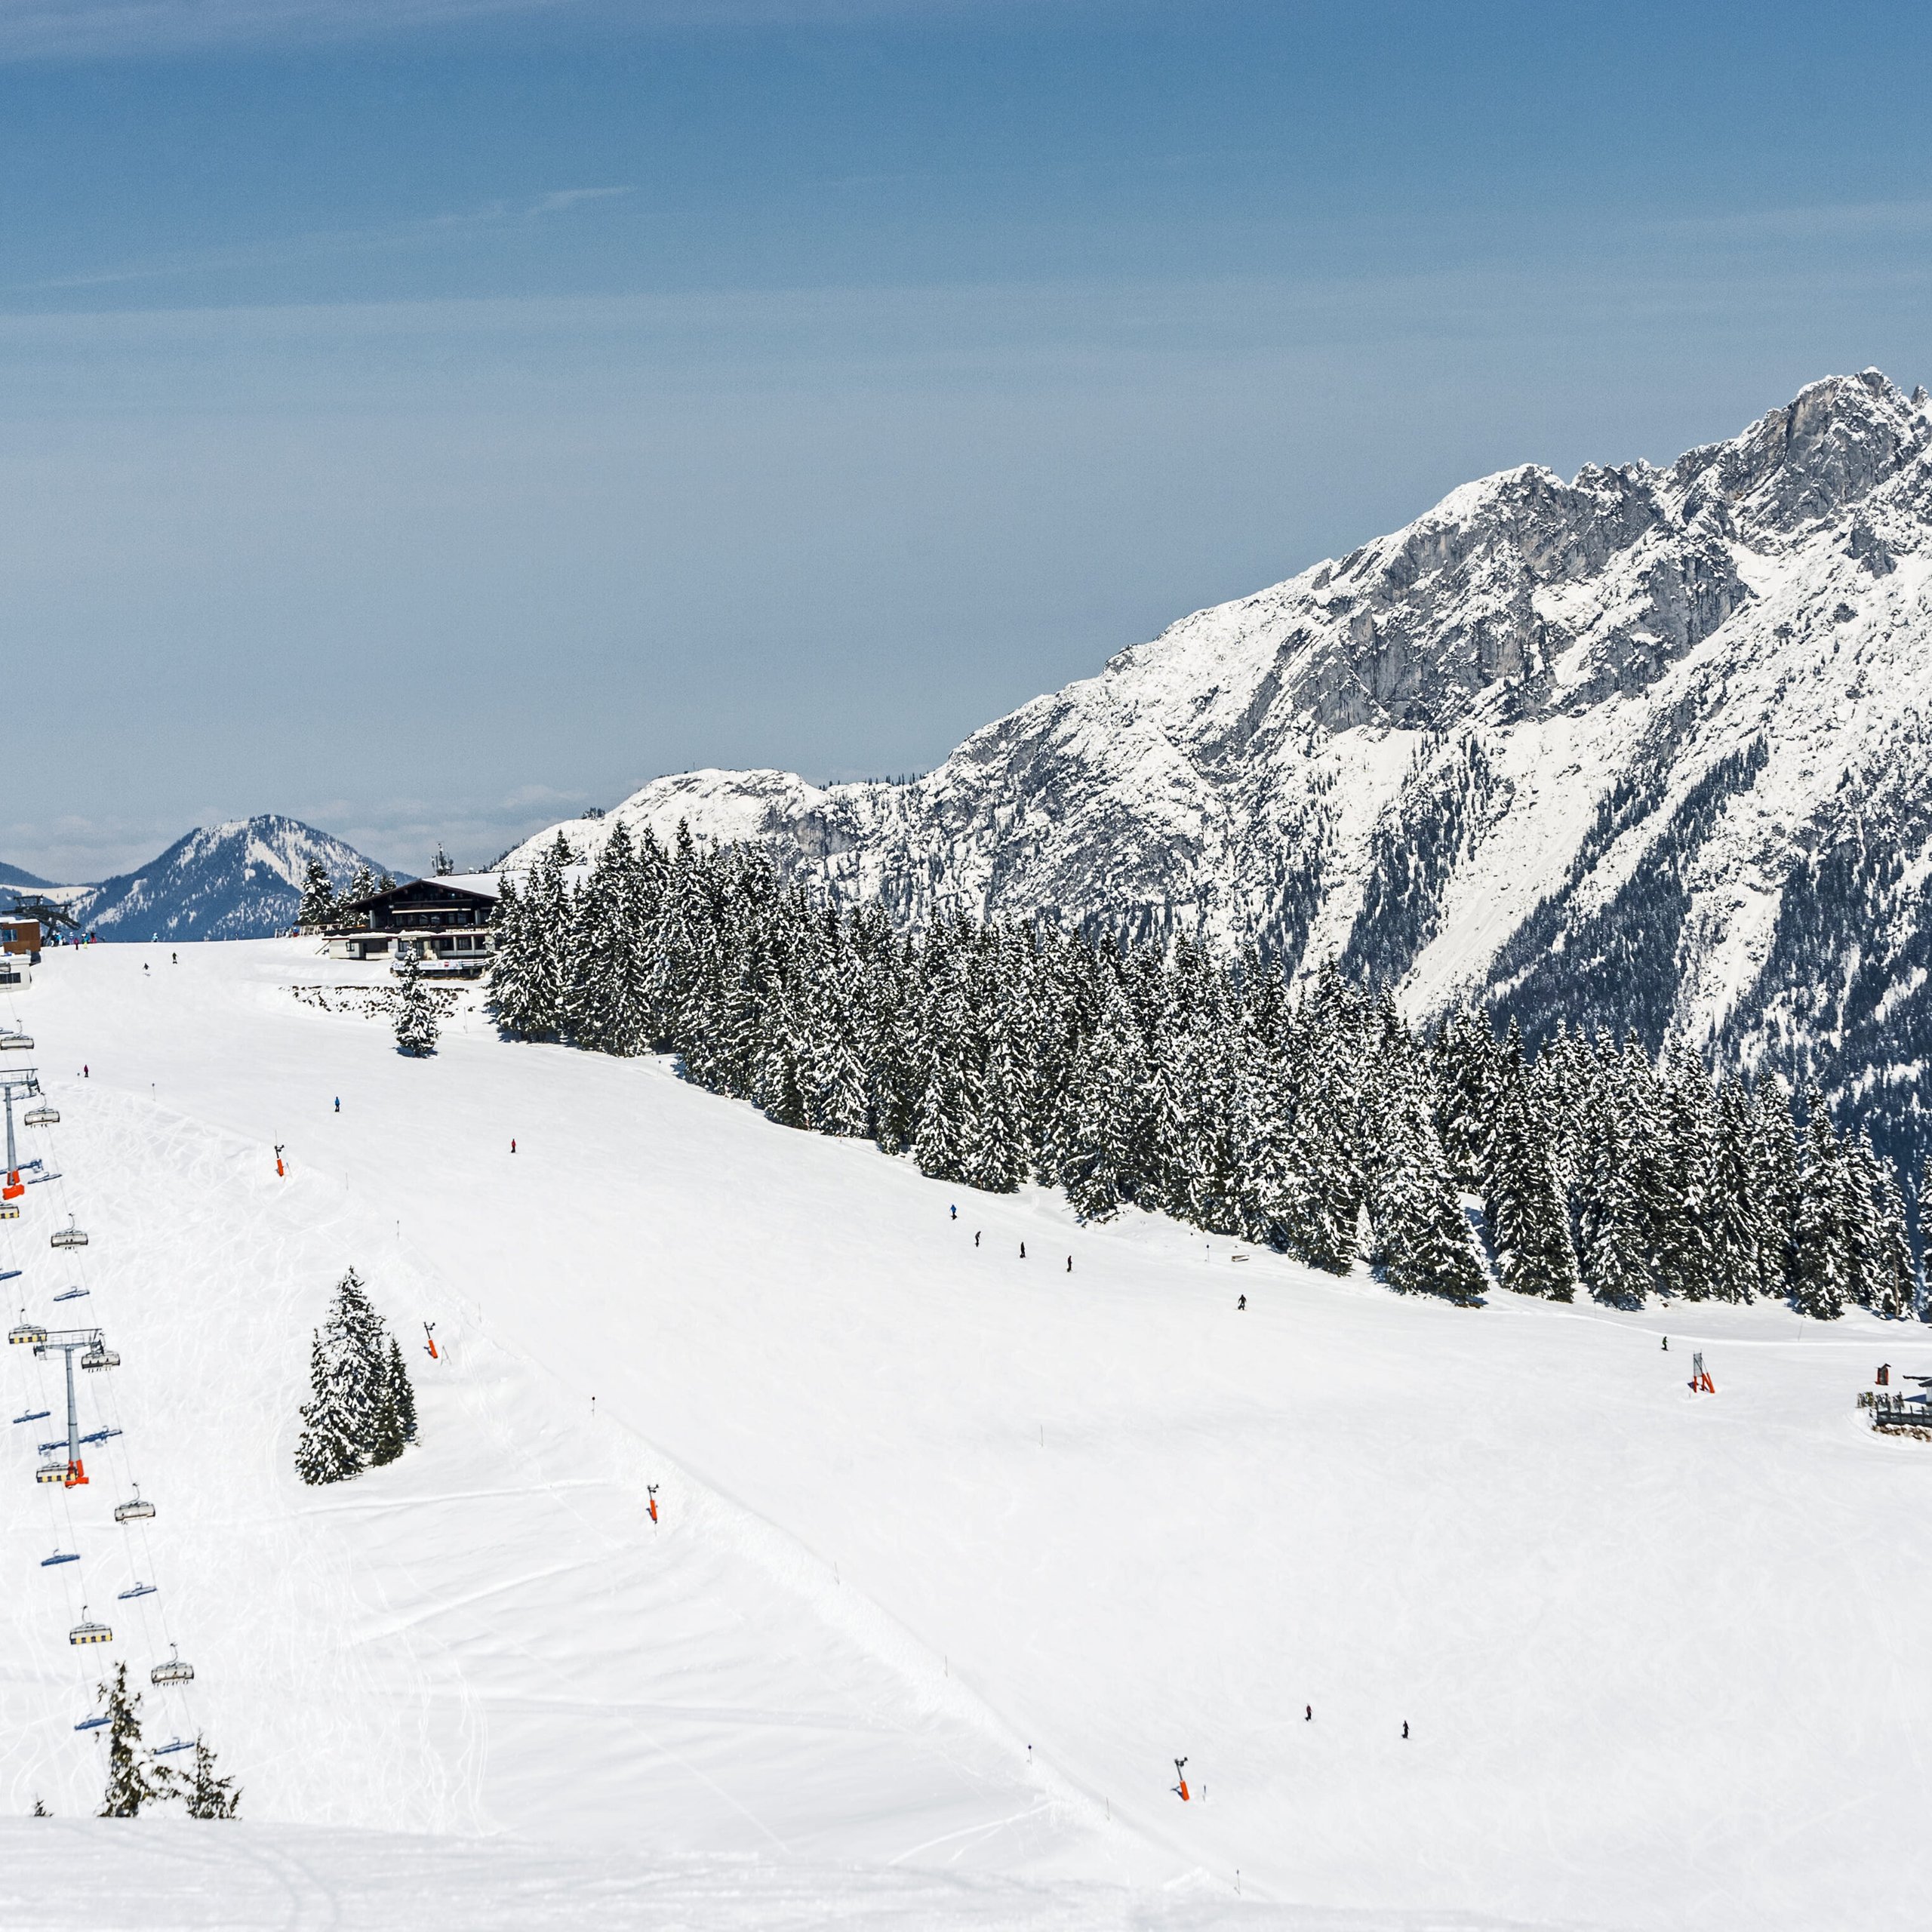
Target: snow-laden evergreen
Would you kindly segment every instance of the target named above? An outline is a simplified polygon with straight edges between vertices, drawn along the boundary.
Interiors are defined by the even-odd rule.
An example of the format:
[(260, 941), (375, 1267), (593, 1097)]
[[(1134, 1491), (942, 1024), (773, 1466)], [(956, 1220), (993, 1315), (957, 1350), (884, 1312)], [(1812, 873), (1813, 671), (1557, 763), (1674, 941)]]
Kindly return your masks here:
[(1654, 1064), (1636, 1040), (1582, 1039), (1561, 1026), (1538, 1051), (1466, 1011), (1421, 1039), (1387, 998), (1376, 1000), (1328, 969), (1300, 992), (1255, 949), (1227, 958), (1195, 941), (1124, 946), (1051, 924), (946, 919), (909, 937), (878, 906), (832, 908), (780, 881), (758, 848), (700, 848), (682, 832), (671, 850), (619, 824), (580, 878), (561, 841), (500, 901), (490, 996), (504, 1031), (622, 1055), (669, 1051), (698, 1084), (751, 1101), (781, 1124), (872, 1140), (934, 1177), (1001, 1194), (1029, 1180), (1060, 1189), (1089, 1220), (1137, 1205), (1345, 1273), (1365, 1252), (1392, 1287), (1475, 1303), (1487, 1278), (1465, 1196), (1478, 1195), (1494, 1277), (1518, 1294), (1636, 1307), (1654, 1295), (1688, 1300), (1782, 1299), (1826, 1319), (1853, 1302), (1888, 1316), (1913, 1312), (1915, 1271), (1900, 1187), (1862, 1134), (1842, 1134), (1815, 1092), (1797, 1111), (1777, 1081), (1718, 1081), (1681, 1044)]
[(311, 1339), (310, 1400), (301, 1410), (303, 1426), (295, 1452), (296, 1471), (305, 1484), (319, 1484), (352, 1478), (365, 1467), (394, 1462), (416, 1438), (416, 1400), (401, 1352), (371, 1300), (357, 1272), (351, 1267), (337, 1286), (328, 1315)]

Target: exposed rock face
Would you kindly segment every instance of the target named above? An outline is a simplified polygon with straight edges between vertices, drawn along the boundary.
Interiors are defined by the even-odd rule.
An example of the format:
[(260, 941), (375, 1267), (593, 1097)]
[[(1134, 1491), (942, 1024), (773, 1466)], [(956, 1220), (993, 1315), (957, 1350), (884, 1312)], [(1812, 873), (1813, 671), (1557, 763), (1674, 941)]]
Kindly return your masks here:
[(1730, 441), (1692, 451), (1670, 466), (1588, 467), (1571, 483), (1531, 466), (1466, 485), (1407, 528), (1244, 599), (1194, 614), (1083, 680), (987, 726), (918, 782), (815, 788), (787, 774), (700, 772), (653, 781), (605, 820), (561, 828), (585, 851), (614, 820), (771, 841), (789, 872), (844, 898), (874, 894), (915, 923), (944, 910), (1057, 915), (1143, 935), (1198, 928), (1236, 944), (1252, 940), (1304, 971), (1328, 957), (1392, 985), (1419, 1015), (1475, 998), (1545, 1032), (1559, 1021), (1709, 1042), (1746, 1064), (1808, 1068), (1872, 1103), (1895, 1146), (1916, 1134), (1921, 1066), (1931, 1063), (1932, 780), (1925, 737), (1932, 707), (1932, 405), (1869, 371), (1818, 382)]

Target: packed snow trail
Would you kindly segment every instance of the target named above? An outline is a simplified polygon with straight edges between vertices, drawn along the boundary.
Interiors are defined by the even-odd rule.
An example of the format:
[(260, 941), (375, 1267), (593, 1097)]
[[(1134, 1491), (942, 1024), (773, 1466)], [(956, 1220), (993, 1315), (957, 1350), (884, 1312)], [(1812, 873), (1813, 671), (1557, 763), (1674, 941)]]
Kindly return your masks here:
[[(1638, 1316), (1513, 1301), (1469, 1312), (1320, 1276), (1144, 1217), (1082, 1229), (1049, 1197), (966, 1198), (864, 1145), (786, 1131), (646, 1062), (502, 1044), (472, 1009), (450, 1023), (433, 1060), (402, 1060), (381, 1021), (299, 1004), (288, 986), (380, 981), (292, 942), (191, 947), (144, 977), (136, 946), (54, 955), (27, 995), (47, 1075), (92, 1063), (84, 1097), (131, 1180), (99, 1254), (170, 1282), (140, 1339), (173, 1391), (228, 1380), (209, 1336), (231, 1309), (262, 1376), (214, 1469), (254, 1472), (195, 1531), (217, 1598), (248, 1609), (302, 1694), (286, 1718), (266, 1668), (208, 1720), (257, 1817), (365, 1822), (363, 1780), (435, 1774), (387, 1823), (628, 1839), (641, 1817), (664, 1853), (970, 1863), (1016, 1875), (1175, 1877), (1325, 1906), (1649, 1927), (1812, 1927), (1844, 1916), (1903, 1925), (1932, 1867), (1918, 1826), (1932, 1795), (1915, 1737), (1932, 1675), (1920, 1629), (1932, 1564), (1919, 1536), (1932, 1445), (1873, 1440), (1853, 1401), (1878, 1361), (1932, 1371), (1924, 1332), (1854, 1317), (1825, 1328), (1776, 1309), (1684, 1308)], [(287, 1472), (310, 1324), (349, 1260), (399, 1333), (434, 1320), (451, 1374), (419, 1357), (424, 1446), (337, 1491), (302, 1493)], [(234, 1552), (272, 1531), (317, 1580), (293, 1592)], [(199, 1161), (217, 1177), (195, 1223), (171, 1174)], [(1704, 1349), (1721, 1393), (1692, 1397), (1678, 1348)], [(328, 1751), (303, 1759), (304, 1723), (329, 1700)], [(352, 1666), (384, 1708), (331, 1694)], [(1174, 1801), (1172, 1760), (1186, 1755), (1195, 1801)], [(1035, 1240), (1075, 1271), (1017, 1258)]]

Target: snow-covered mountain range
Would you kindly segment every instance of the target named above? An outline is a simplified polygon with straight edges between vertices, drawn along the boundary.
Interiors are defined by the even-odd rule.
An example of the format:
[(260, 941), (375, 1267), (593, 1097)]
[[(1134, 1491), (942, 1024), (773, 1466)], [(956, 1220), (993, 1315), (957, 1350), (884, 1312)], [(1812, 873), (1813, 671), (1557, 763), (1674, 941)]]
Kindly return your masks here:
[[(1899, 1153), (1916, 1141), (1932, 1057), (1932, 764), (1926, 750), (1932, 675), (1932, 409), (1870, 370), (1815, 383), (1732, 440), (1694, 449), (1669, 466), (1588, 466), (1573, 481), (1527, 465), (1463, 486), (1408, 527), (1249, 597), (1192, 615), (1080, 681), (985, 727), (923, 779), (816, 787), (790, 773), (700, 771), (654, 780), (607, 817), (557, 828), (585, 855), (617, 823), (771, 842), (789, 872), (844, 899), (876, 896), (911, 924), (950, 911), (1057, 916), (1146, 935), (1186, 928), (1261, 947), (1305, 972), (1327, 959), (1387, 984), (1420, 1017), (1473, 999), (1543, 1035), (1559, 1023), (1691, 1039), (1749, 1067), (1773, 1066), (1853, 1097)], [(550, 841), (554, 828), (511, 855), (515, 867)]]
[(264, 814), (191, 831), (143, 868), (96, 884), (51, 889), (82, 927), (106, 940), (180, 941), (263, 937), (288, 929), (294, 922), (302, 881), (312, 860), (320, 860), (340, 890), (361, 869), (381, 870), (347, 844), (291, 818)]

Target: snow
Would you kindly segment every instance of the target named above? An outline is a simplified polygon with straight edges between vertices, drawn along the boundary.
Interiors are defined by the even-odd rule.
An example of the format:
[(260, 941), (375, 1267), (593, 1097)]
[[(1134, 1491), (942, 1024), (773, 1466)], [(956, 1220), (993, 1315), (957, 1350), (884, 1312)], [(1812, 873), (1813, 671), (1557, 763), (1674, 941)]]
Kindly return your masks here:
[[(0, 1016), (26, 1029), (62, 1124), (26, 1137), (62, 1171), (0, 1234), (16, 1306), (103, 1323), (125, 1366), (83, 1386), (84, 1414), (122, 1426), (70, 1496), (31, 1483), (35, 1424), (13, 1429), (0, 1519), (11, 1587), (0, 1602), (0, 1924), (35, 1926), (876, 1924), (1733, 1927), (1904, 1926), (1932, 1871), (1917, 1736), (1932, 1681), (1921, 1627), (1932, 1564), (1921, 1530), (1932, 1444), (1874, 1439), (1853, 1403), (1878, 1361), (1932, 1374), (1932, 1340), (1858, 1316), (1825, 1328), (1775, 1309), (1607, 1311), (1511, 1302), (1468, 1313), (1318, 1275), (1147, 1217), (1082, 1229), (1044, 1194), (998, 1200), (930, 1182), (866, 1146), (787, 1132), (646, 1062), (503, 1044), (466, 1007), (429, 1061), (403, 1060), (380, 1023), (298, 1003), (290, 986), (383, 983), (291, 940), (59, 952)], [(310, 1328), (350, 1262), (408, 1344), (432, 1320), (445, 1359), (415, 1352), (423, 1445), (349, 1485), (305, 1491), (290, 1469)], [(198, 1669), (189, 1692), (148, 1692), (151, 1736), (202, 1727), (246, 1789), (238, 1824), (90, 1823), (100, 1745), (71, 1729), (106, 1657), (144, 1672), (173, 1640)], [(161, 1510), (141, 1552), (158, 1594), (121, 1605), (128, 1559), (110, 1509), (136, 1479)], [(8, 1350), (8, 1414), (55, 1404), (50, 1369)], [(66, 1645), (82, 1601), (117, 1626), (107, 1651)], [(72, 1269), (45, 1238), (72, 1212), (93, 1238)], [(1719, 1393), (1687, 1392), (1690, 1349), (1703, 1348)], [(1168, 1789), (1184, 1754), (1194, 1802)], [(82, 1562), (39, 1568), (57, 1539)]]

